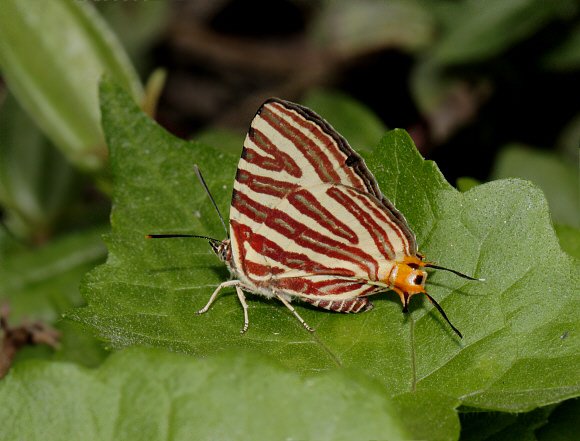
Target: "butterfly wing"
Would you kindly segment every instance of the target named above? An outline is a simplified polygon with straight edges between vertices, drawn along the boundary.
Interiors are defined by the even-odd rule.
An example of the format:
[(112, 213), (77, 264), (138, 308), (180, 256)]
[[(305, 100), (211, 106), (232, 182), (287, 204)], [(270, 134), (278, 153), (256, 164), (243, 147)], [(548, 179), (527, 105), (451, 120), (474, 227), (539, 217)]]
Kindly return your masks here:
[[(369, 280), (381, 280), (379, 261), (391, 260), (402, 255), (414, 255), (417, 250), (415, 239), (404, 218), (382, 194), (375, 179), (362, 159), (332, 127), (310, 110), (296, 104), (272, 98), (261, 106), (251, 124), (237, 171), (230, 213), (230, 223), (232, 246), (232, 265), (237, 273), (251, 280), (255, 285), (273, 287), (277, 283), (287, 285), (291, 294), (299, 292), (289, 286), (313, 276), (327, 276), (332, 281), (344, 280), (344, 286), (353, 286), (352, 279)], [(358, 286), (355, 291), (361, 296), (368, 287)]]
[(398, 225), (409, 241), (409, 248), (416, 252), (416, 240), (404, 217), (382, 193), (375, 178), (368, 168), (360, 155), (352, 149), (346, 140), (327, 122), (310, 109), (291, 102), (272, 98), (264, 103), (257, 113), (251, 125), (249, 138), (253, 129), (260, 126), (265, 134), (272, 138), (280, 140), (278, 134), (290, 141), (284, 144), (284, 149), (290, 156), (298, 159), (305, 158), (300, 164), (304, 169), (302, 186), (306, 187), (314, 181), (344, 185), (352, 187), (376, 197), (385, 208), (389, 215)]

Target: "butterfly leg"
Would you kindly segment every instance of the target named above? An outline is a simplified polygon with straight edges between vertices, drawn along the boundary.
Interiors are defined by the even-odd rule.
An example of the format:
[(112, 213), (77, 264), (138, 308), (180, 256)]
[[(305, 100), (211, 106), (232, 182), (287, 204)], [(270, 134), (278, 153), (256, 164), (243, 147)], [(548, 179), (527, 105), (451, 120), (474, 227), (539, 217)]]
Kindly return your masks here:
[(302, 318), (290, 303), (284, 298), (278, 294), (276, 294), (276, 297), (289, 309), (300, 322), (308, 331), (313, 332), (314, 332), (314, 329), (309, 326)]
[(367, 311), (373, 308), (373, 304), (365, 297), (359, 297), (349, 300), (340, 300), (332, 301), (320, 299), (301, 298), (302, 301), (312, 304), (313, 306), (337, 312), (348, 313), (357, 313), (363, 311)]
[[(226, 287), (232, 286), (236, 286), (236, 287), (240, 284), (240, 280), (231, 280), (222, 283), (219, 285), (217, 287), (211, 296), (209, 300), (205, 306), (196, 313), (198, 314), (202, 314), (208, 311), (209, 308), (214, 301), (221, 290)], [(238, 296), (239, 298), (239, 293)], [(247, 304), (246, 307), (247, 309)]]
[(235, 286), (238, 297), (243, 309), (244, 315), (244, 323), (243, 327), (239, 333), (244, 334), (248, 329), (249, 325), (248, 310), (248, 306), (245, 299), (245, 296), (242, 290), (239, 285)]

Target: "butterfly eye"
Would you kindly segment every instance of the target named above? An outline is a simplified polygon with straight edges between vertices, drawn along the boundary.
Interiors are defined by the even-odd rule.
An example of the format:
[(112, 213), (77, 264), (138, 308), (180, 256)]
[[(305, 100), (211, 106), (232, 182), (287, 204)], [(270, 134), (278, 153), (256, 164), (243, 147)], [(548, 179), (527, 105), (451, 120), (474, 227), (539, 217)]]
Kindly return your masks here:
[(410, 268), (414, 269), (417, 269), (419, 266), (415, 263), (409, 263), (407, 264)]
[(417, 275), (414, 280), (414, 284), (419, 285), (421, 285), (423, 282), (423, 275)]

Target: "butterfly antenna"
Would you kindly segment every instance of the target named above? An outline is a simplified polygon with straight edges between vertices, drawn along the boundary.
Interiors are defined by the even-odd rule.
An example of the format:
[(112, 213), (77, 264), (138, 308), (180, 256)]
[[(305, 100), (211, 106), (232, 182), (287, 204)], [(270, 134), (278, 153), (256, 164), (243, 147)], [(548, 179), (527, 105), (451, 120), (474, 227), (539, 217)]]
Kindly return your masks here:
[(194, 170), (199, 180), (212, 203), (225, 230), (227, 238), (229, 239), (229, 232), (227, 228), (223, 217), (217, 205), (217, 204), (212, 196), (206, 183), (197, 164), (194, 164)]
[(483, 278), (475, 278), (462, 273), (458, 271), (440, 266), (431, 263), (427, 263), (423, 266), (435, 269), (444, 270), (455, 274), (461, 277), (469, 280), (480, 281), (485, 281), (485, 279)]
[(219, 248), (222, 243), (220, 240), (206, 236), (200, 235), (178, 234), (148, 234), (145, 238), (152, 238), (156, 239), (161, 238), (198, 238), (208, 240), (210, 246), (215, 253), (219, 255)]
[(217, 243), (221, 242), (220, 240), (206, 236), (199, 235), (179, 234), (149, 234), (145, 236), (147, 237), (145, 238), (199, 238), (207, 240), (211, 242), (217, 242)]
[(451, 323), (441, 306), (436, 302), (434, 298), (432, 298), (427, 292), (424, 293), (430, 301), (440, 313), (450, 326), (457, 335), (461, 338), (463, 338), (463, 337), (460, 331)]

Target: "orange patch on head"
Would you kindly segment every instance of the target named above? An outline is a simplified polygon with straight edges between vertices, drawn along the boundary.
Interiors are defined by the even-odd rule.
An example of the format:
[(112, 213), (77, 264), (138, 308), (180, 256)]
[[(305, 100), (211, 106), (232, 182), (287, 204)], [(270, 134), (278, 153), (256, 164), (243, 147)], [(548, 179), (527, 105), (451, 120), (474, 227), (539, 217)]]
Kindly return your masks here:
[(405, 263), (398, 263), (396, 277), (394, 281), (394, 287), (403, 292), (411, 295), (425, 292), (424, 284), (428, 274), (423, 270), (414, 268)]

